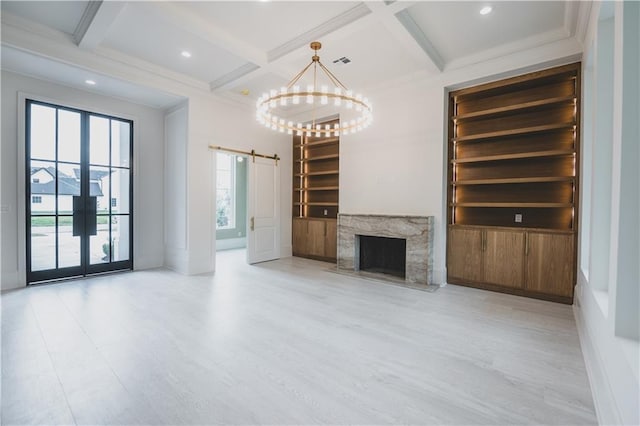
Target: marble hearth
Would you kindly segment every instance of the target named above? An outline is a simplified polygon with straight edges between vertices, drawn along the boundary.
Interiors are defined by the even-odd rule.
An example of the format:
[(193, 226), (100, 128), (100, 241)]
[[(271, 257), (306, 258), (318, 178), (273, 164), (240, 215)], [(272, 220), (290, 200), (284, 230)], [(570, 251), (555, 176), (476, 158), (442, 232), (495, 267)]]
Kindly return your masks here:
[(338, 236), (337, 263), (338, 269), (346, 271), (359, 271), (359, 236), (370, 236), (406, 239), (406, 261), (405, 282), (428, 285), (433, 283), (433, 226), (434, 218), (430, 216), (405, 216), (383, 215), (338, 214)]

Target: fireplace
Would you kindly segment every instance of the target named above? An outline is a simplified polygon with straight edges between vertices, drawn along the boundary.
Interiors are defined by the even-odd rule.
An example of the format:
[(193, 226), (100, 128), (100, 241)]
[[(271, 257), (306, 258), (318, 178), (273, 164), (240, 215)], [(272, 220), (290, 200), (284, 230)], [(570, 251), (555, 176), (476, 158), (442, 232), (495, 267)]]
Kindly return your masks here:
[[(388, 277), (390, 273), (407, 283), (428, 285), (433, 283), (433, 226), (434, 218), (430, 216), (406, 216), (347, 214), (339, 213), (338, 218), (338, 234), (337, 265), (339, 270), (355, 272), (366, 271), (375, 273), (379, 272), (381, 278)], [(380, 240), (402, 240), (402, 243), (391, 242), (391, 248), (384, 249), (381, 255), (378, 246)], [(402, 256), (404, 267), (398, 265)], [(363, 242), (365, 247), (364, 253), (362, 249)], [(372, 243), (373, 248), (368, 247)]]
[(359, 264), (353, 269), (364, 271), (391, 275), (405, 279), (406, 255), (406, 239), (358, 235), (356, 243), (356, 252), (359, 252)]

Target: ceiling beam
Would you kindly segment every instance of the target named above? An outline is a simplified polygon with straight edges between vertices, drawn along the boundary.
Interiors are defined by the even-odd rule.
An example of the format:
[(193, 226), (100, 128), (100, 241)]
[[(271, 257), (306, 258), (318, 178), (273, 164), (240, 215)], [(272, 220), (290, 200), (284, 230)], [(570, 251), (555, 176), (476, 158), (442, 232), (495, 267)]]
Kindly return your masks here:
[(374, 2), (367, 2), (367, 6), (371, 9), (375, 18), (387, 28), (402, 48), (416, 60), (427, 68), (429, 72), (438, 73), (444, 69), (445, 65), (444, 61), (431, 42), (422, 31), (412, 18), (408, 10), (415, 2), (397, 1), (389, 4), (383, 1), (378, 1)]
[(83, 15), (73, 35), (74, 40), (79, 47), (91, 50), (96, 48), (105, 38), (109, 29), (126, 4), (125, 2), (101, 1), (90, 1), (86, 7)]

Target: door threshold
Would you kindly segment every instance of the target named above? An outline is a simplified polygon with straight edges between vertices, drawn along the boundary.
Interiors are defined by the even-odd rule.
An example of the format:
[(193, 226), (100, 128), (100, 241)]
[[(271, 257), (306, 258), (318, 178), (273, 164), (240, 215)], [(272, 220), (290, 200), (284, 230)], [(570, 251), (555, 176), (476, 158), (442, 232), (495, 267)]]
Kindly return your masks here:
[(93, 273), (85, 275), (79, 275), (67, 277), (57, 278), (46, 280), (38, 281), (27, 283), (27, 287), (34, 286), (53, 284), (69, 281), (74, 281), (106, 275), (118, 274), (119, 273), (133, 272), (133, 269), (123, 269), (119, 270), (109, 271)]

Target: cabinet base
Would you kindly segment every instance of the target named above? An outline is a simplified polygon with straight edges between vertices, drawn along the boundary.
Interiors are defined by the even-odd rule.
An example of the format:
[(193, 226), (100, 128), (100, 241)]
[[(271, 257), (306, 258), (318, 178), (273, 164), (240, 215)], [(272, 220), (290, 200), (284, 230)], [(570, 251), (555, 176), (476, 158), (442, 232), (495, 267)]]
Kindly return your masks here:
[(573, 303), (573, 297), (548, 294), (529, 291), (525, 289), (504, 287), (486, 283), (466, 281), (451, 277), (447, 277), (447, 283), (486, 290), (514, 295), (531, 298), (572, 305)]
[(327, 262), (332, 263), (337, 263), (337, 259), (328, 257), (318, 256), (303, 254), (294, 253), (291, 254), (296, 257), (308, 258), (309, 259)]

